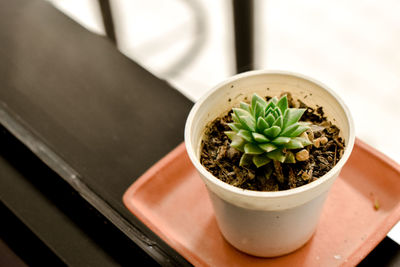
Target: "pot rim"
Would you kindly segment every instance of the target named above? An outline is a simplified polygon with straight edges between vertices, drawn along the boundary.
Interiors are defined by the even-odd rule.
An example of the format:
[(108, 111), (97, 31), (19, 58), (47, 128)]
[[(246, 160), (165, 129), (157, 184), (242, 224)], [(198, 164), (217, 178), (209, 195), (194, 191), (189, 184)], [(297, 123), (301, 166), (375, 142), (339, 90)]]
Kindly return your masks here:
[[(224, 189), (234, 194), (238, 194), (243, 196), (260, 198), (279, 198), (297, 195), (315, 188), (328, 181), (331, 177), (330, 173), (339, 172), (349, 157), (353, 148), (355, 140), (355, 135), (354, 122), (350, 112), (347, 106), (339, 96), (334, 91), (324, 84), (312, 78), (305, 75), (289, 71), (275, 70), (254, 70), (235, 75), (221, 82), (216, 85), (199, 99), (192, 108), (188, 116), (185, 127), (185, 134), (184, 132), (186, 150), (192, 162), (198, 171), (209, 181), (215, 185)], [(291, 189), (279, 191), (257, 191), (240, 188), (229, 184), (222, 181), (207, 171), (197, 158), (195, 150), (190, 141), (190, 137), (192, 125), (194, 122), (193, 118), (197, 112), (201, 107), (213, 93), (223, 86), (234, 81), (250, 76), (262, 75), (264, 74), (277, 74), (293, 76), (299, 78), (310, 81), (325, 90), (335, 98), (344, 111), (349, 125), (349, 135), (344, 152), (341, 158), (331, 170), (317, 180), (305, 185)]]

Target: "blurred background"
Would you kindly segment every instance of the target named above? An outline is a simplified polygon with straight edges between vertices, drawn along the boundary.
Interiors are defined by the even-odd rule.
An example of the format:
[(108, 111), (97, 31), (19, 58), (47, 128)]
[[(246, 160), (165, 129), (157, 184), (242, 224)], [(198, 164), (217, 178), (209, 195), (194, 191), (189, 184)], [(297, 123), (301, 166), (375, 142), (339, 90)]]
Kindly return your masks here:
[[(329, 1), (303, 0), (255, 0), (253, 7), (253, 57), (248, 67), (254, 69), (273, 69), (293, 71), (310, 76), (326, 84), (340, 95), (349, 107), (353, 115), (356, 126), (356, 136), (400, 163), (400, 50), (400, 1), (392, 0), (377, 1), (345, 0)], [(237, 72), (236, 64), (233, 8), (231, 0), (110, 0), (109, 11), (111, 15), (116, 45), (121, 52), (153, 73), (169, 82), (190, 99), (195, 101), (216, 84)], [(104, 27), (102, 12), (105, 7), (97, 0), (48, 0), (60, 10), (89, 30), (101, 35), (110, 35), (110, 30)], [(400, 228), (398, 224), (389, 235), (400, 244)]]

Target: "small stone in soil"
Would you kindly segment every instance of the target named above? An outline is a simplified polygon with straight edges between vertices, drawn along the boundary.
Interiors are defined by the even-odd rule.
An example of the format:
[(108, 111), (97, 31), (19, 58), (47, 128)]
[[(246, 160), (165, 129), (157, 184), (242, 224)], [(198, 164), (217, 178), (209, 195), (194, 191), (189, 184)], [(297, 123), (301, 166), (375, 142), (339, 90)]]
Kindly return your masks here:
[(309, 159), (309, 153), (306, 149), (302, 149), (302, 150), (296, 153), (296, 160), (301, 161), (305, 161)]

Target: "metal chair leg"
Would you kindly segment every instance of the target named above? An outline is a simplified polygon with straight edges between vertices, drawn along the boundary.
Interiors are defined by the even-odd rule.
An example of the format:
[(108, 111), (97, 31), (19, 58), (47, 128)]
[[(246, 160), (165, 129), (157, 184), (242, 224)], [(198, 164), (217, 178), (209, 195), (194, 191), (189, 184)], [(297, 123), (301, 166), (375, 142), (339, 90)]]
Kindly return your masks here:
[(233, 7), (234, 29), (235, 49), (236, 63), (236, 67), (237, 73), (247, 71), (253, 69), (253, 12), (254, 0), (233, 0)]
[(98, 1), (102, 15), (103, 22), (105, 29), (106, 34), (108, 38), (114, 42), (116, 44), (117, 44), (114, 26), (111, 9), (109, 0), (98, 0)]

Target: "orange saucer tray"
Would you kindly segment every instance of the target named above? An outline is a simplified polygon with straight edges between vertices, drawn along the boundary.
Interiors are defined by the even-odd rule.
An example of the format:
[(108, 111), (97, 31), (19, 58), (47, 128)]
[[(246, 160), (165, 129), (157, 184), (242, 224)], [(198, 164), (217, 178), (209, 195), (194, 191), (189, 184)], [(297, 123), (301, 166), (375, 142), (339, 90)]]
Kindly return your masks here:
[(353, 266), (360, 262), (385, 236), (400, 219), (400, 166), (392, 160), (360, 140), (356, 140), (353, 153), (332, 188), (325, 204), (321, 218), (316, 231), (311, 240), (300, 249), (288, 255), (274, 258), (260, 258), (247, 255), (237, 250), (224, 240), (218, 228), (205, 186), (187, 155), (184, 144), (180, 145), (152, 167), (128, 188), (123, 197), (123, 202), (129, 210), (162, 239), (195, 266)]

